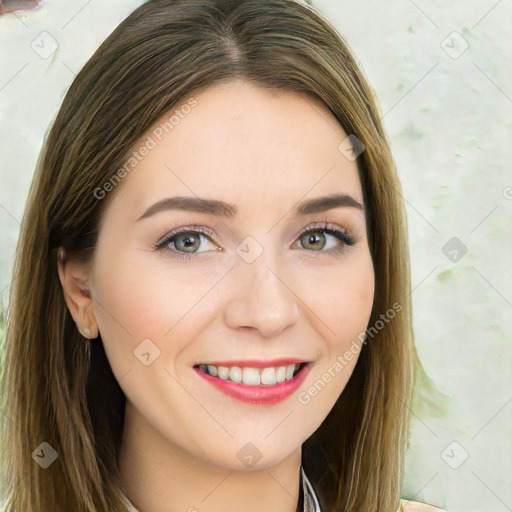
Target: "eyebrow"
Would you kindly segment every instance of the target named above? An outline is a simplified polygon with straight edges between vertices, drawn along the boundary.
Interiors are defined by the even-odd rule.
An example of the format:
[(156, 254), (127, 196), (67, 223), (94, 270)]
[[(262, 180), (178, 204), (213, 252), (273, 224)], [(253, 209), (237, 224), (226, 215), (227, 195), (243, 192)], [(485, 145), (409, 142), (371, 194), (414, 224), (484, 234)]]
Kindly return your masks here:
[[(163, 199), (152, 205), (136, 220), (136, 222), (162, 211), (171, 210), (183, 210), (209, 214), (226, 217), (236, 217), (238, 210), (235, 205), (218, 200), (183, 196), (178, 196)], [(326, 211), (338, 207), (352, 207), (364, 211), (365, 206), (349, 195), (345, 194), (335, 194), (327, 196), (320, 197), (301, 202), (297, 205), (293, 211), (293, 217)]]

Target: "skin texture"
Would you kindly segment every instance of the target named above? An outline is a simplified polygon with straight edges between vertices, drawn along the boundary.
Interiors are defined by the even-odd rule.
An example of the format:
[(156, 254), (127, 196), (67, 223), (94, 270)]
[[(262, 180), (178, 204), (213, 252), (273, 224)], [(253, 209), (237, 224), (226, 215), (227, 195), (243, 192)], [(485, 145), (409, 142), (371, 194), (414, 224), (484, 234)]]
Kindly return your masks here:
[[(271, 510), (294, 512), (298, 498), (301, 445), (324, 420), (351, 376), (358, 353), (306, 404), (298, 402), (299, 393), (309, 389), (344, 354), (368, 325), (374, 294), (374, 271), (368, 245), (364, 210), (347, 206), (293, 218), (291, 213), (297, 202), (336, 193), (348, 194), (362, 204), (363, 195), (356, 165), (337, 148), (347, 135), (329, 110), (317, 99), (297, 93), (276, 93), (244, 82), (233, 81), (212, 87), (194, 96), (198, 103), (124, 178), (102, 219), (97, 248), (90, 268), (70, 261), (59, 272), (70, 311), (82, 332), (104, 345), (112, 370), (127, 398), (125, 422), (119, 468), (131, 501), (143, 512)], [(248, 404), (226, 396), (197, 375), (193, 366), (202, 362), (256, 358), (273, 359), (292, 356), (314, 364), (300, 388), (284, 401), (273, 405)], [(154, 202), (176, 195), (222, 200), (237, 205), (238, 215), (232, 218), (170, 209), (136, 221)], [(215, 236), (203, 235), (193, 246), (192, 254), (177, 242), (158, 252), (152, 245), (173, 229), (183, 227), (208, 227)], [(133, 353), (144, 339), (150, 339), (161, 353), (146, 367)], [(235, 249), (250, 235), (263, 251), (252, 263), (247, 263)], [(355, 242), (351, 247), (313, 224), (326, 222), (347, 231)], [(249, 469), (236, 455), (249, 442), (256, 446), (257, 460)], [(301, 229), (316, 227), (315, 233), (300, 236)], [(176, 254), (192, 255), (190, 259), (179, 259)]]

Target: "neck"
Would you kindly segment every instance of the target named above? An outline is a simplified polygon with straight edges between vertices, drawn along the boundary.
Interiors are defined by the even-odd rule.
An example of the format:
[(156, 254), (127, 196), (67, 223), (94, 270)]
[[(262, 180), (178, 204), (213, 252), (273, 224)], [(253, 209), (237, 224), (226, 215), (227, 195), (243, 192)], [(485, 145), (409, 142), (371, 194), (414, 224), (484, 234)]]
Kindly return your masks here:
[(126, 406), (124, 428), (118, 463), (120, 474), (129, 499), (140, 512), (208, 512), (229, 511), (260, 512), (264, 510), (284, 512), (295, 512), (299, 496), (301, 448), (272, 468), (241, 471), (216, 465), (208, 461), (197, 458), (162, 436), (141, 417), (128, 400)]

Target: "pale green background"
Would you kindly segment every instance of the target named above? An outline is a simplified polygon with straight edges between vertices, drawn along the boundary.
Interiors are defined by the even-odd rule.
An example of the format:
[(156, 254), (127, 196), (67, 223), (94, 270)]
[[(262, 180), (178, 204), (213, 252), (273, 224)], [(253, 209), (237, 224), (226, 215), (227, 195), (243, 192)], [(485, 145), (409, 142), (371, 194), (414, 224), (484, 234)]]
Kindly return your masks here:
[[(451, 512), (504, 512), (512, 510), (512, 352), (510, 347), (512, 310), (512, 175), (511, 168), (512, 112), (511, 22), (512, 4), (509, 0), (440, 2), (418, 0), (368, 1), (314, 0), (314, 4), (330, 18), (354, 50), (381, 104), (381, 111), (401, 177), (408, 215), (412, 268), (414, 323), (417, 346), (426, 373), (413, 409), (413, 422), (407, 461), (408, 470), (404, 496), (442, 506)], [(13, 255), (25, 200), (42, 139), (73, 77), (102, 41), (141, 0), (49, 1), (39, 11), (0, 17), (0, 224), (2, 231), (0, 286), (2, 305), (6, 305)], [(48, 60), (39, 57), (30, 46), (46, 31), (58, 42), (58, 50)], [(456, 262), (449, 261), (441, 249), (454, 236), (468, 247), (468, 252)], [(464, 43), (469, 48), (457, 58), (453, 58)], [(468, 458), (456, 469), (449, 467), (458, 465), (467, 452)]]

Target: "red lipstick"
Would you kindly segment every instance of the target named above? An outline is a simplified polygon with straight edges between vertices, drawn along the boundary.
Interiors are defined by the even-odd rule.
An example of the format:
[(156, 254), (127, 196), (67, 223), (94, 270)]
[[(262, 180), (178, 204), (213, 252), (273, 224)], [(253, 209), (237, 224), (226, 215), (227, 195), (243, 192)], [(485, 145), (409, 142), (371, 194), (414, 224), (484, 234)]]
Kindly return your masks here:
[(282, 358), (280, 359), (266, 360), (258, 359), (236, 360), (222, 361), (202, 363), (208, 365), (230, 367), (236, 366), (239, 367), (247, 367), (258, 368), (273, 367), (286, 366), (292, 364), (299, 364), (304, 363), (304, 360), (293, 358)]
[[(247, 403), (262, 405), (268, 405), (277, 403), (282, 401), (289, 397), (304, 381), (313, 364), (309, 362), (307, 363), (302, 363), (301, 367), (292, 379), (272, 385), (259, 385), (253, 386), (222, 379), (208, 374), (195, 366), (194, 369), (198, 375), (204, 379), (214, 387), (229, 396)], [(227, 361), (220, 363), (206, 363), (215, 366), (225, 366), (230, 367), (234, 366), (259, 368), (273, 366), (282, 366), (288, 364), (298, 364), (302, 362), (295, 359), (282, 359), (270, 361), (251, 361), (247, 360), (241, 361)]]

